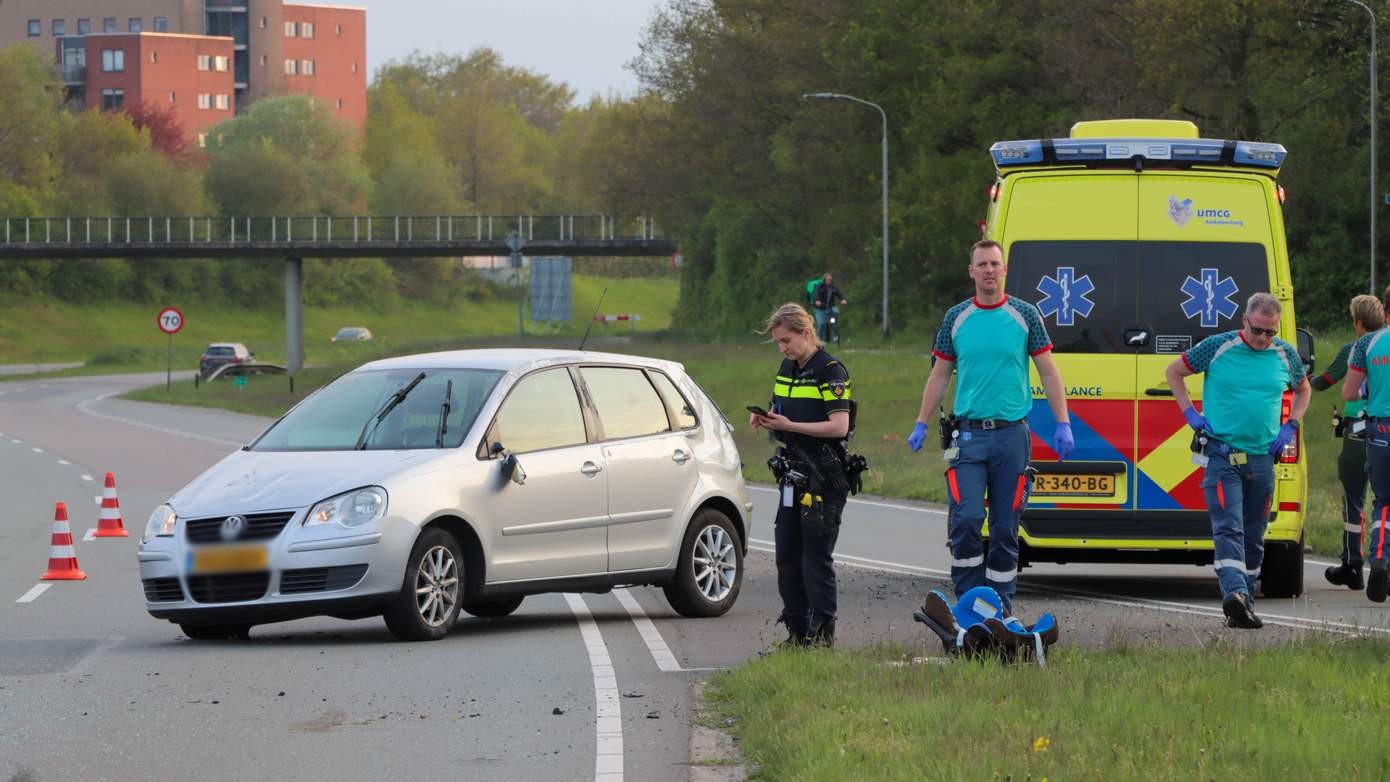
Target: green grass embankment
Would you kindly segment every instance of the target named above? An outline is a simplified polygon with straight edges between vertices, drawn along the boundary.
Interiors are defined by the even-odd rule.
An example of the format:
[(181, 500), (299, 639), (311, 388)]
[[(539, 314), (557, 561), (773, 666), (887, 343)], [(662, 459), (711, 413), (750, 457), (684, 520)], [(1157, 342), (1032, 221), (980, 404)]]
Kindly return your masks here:
[(818, 650), (781, 652), (714, 676), (706, 696), (720, 728), (735, 734), (757, 780), (959, 780), (1384, 779), (1390, 776), (1390, 760), (1376, 715), (1390, 694), (1390, 679), (1380, 673), (1390, 661), (1390, 646), (1373, 639), (1342, 641), (1316, 637), (1259, 649), (1223, 644), (1198, 648), (1113, 647), (1096, 651), (1059, 648), (1048, 659), (1048, 668), (967, 661), (902, 666), (903, 650), (880, 648), (832, 652)]

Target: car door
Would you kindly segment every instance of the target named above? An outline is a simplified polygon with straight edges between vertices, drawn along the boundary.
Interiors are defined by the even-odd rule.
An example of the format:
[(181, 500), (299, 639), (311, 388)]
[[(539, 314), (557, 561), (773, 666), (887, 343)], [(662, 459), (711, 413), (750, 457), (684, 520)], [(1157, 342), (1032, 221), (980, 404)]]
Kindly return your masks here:
[(698, 475), (693, 449), (684, 431), (674, 428), (665, 403), (645, 371), (638, 367), (585, 366), (579, 370), (603, 434), (603, 455), (608, 468), (609, 525), (608, 530), (608, 569), (614, 572), (659, 568), (671, 563)]
[(589, 432), (580, 399), (569, 369), (562, 367), (536, 371), (522, 378), (510, 389), (487, 433), (484, 452), (499, 444), (514, 454), (525, 481), (519, 484), (502, 476), (502, 459), (494, 459), (496, 472), (483, 514), (487, 517), (486, 531), (478, 530), (489, 537), (491, 557), (487, 570), (488, 583), (602, 574), (607, 566), (608, 482), (602, 449)]

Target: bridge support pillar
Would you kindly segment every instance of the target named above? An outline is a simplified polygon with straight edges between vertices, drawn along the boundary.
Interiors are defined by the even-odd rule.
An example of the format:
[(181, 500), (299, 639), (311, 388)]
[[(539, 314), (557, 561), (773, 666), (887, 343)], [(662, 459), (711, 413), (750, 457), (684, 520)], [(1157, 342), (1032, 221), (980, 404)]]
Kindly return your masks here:
[(304, 363), (303, 314), (303, 262), (301, 258), (292, 257), (286, 259), (285, 275), (286, 364), (288, 372), (292, 375), (302, 370)]

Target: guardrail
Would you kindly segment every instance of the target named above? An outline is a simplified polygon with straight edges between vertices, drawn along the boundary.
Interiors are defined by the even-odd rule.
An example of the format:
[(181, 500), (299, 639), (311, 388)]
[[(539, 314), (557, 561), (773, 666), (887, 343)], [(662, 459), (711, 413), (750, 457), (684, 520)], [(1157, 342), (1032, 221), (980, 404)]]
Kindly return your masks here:
[(1, 218), (0, 244), (156, 244), (171, 245), (276, 243), (281, 244), (333, 242), (378, 243), (501, 241), (514, 231), (526, 240), (587, 241), (670, 239), (650, 216), (626, 217), (597, 214), (569, 215), (367, 216), (197, 217), (120, 216), (94, 217), (29, 217)]

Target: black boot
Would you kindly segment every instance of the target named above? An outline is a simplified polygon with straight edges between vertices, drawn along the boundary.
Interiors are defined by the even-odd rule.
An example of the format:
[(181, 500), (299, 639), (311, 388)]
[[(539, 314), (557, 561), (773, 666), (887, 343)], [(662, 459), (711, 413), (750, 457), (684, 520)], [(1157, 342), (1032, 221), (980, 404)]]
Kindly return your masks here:
[(835, 619), (827, 619), (814, 623), (807, 637), (807, 644), (815, 647), (834, 648)]
[(1241, 592), (1234, 592), (1227, 595), (1223, 600), (1223, 612), (1226, 617), (1226, 626), (1235, 628), (1248, 629), (1259, 629), (1263, 627), (1263, 622), (1255, 613), (1252, 602), (1249, 596)]
[(1354, 591), (1362, 591), (1365, 587), (1363, 572), (1363, 567), (1360, 562), (1355, 565), (1345, 564), (1326, 568), (1325, 577), (1328, 582), (1334, 585), (1345, 586)]
[[(766, 656), (784, 650), (792, 648), (803, 648), (811, 645), (810, 636), (798, 630), (788, 627), (788, 635), (786, 639), (776, 642), (759, 652), (759, 657)], [(778, 618), (777, 623), (784, 623), (782, 618)]]

